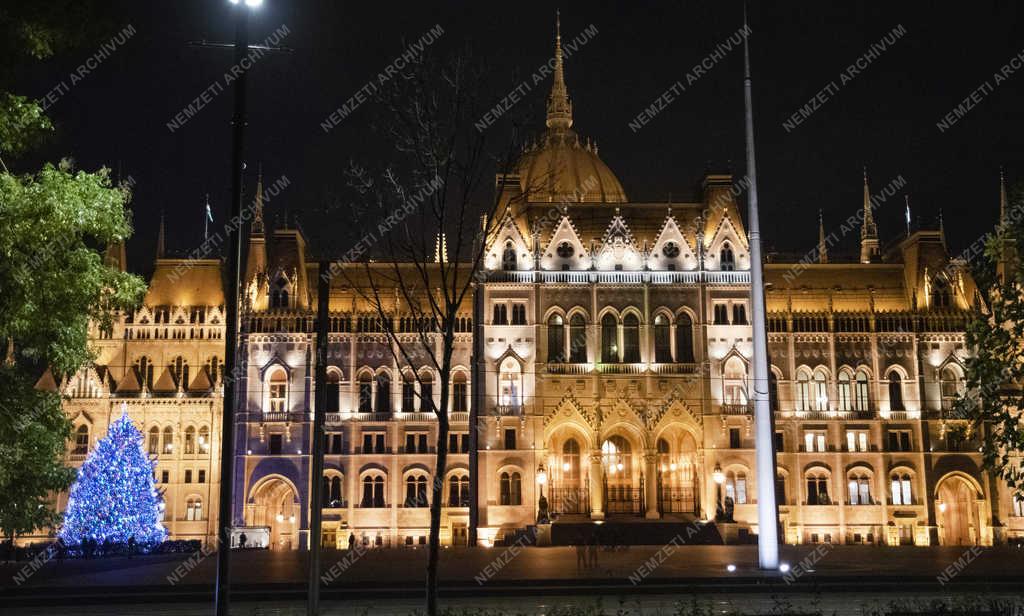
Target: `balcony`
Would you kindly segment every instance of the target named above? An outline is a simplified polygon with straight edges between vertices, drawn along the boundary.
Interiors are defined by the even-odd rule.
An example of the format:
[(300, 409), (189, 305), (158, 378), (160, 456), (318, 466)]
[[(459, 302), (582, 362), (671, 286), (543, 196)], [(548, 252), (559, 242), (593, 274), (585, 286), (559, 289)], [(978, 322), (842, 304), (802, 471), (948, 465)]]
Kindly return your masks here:
[(589, 374), (591, 370), (591, 364), (587, 363), (548, 363), (545, 368), (547, 373), (551, 374), (568, 375), (582, 375)]
[(261, 413), (259, 417), (259, 423), (278, 423), (289, 422), (293, 420), (291, 413), (283, 412), (271, 412), (267, 413)]
[(649, 366), (652, 373), (659, 374), (679, 374), (694, 375), (699, 373), (700, 369), (700, 365), (696, 363), (654, 363)]
[(522, 415), (522, 404), (499, 404), (494, 407), (496, 415), (503, 416), (517, 416)]
[(487, 273), (487, 278), (489, 282), (524, 283), (532, 283), (534, 280), (534, 271), (508, 271), (500, 270)]
[(634, 374), (638, 375), (646, 372), (646, 364), (640, 363), (598, 363), (596, 367), (598, 372), (604, 374)]
[(750, 271), (704, 271), (702, 277), (704, 282), (710, 284), (725, 285), (750, 284)]
[(488, 282), (528, 284), (535, 282), (553, 284), (694, 284), (703, 283), (717, 285), (750, 285), (750, 271), (649, 271), (645, 270), (629, 271), (600, 271), (586, 270), (564, 271), (545, 271), (495, 271), (487, 272)]
[(381, 422), (393, 420), (392, 414), (387, 412), (377, 413), (379, 412), (358, 412), (356, 413), (352, 413), (348, 415), (349, 419), (354, 421), (373, 422)]
[(798, 410), (788, 412), (797, 419), (821, 421), (824, 420), (844, 420), (853, 419), (868, 420), (875, 419), (877, 414), (872, 410)]
[(752, 414), (753, 408), (753, 404), (748, 402), (743, 404), (722, 404), (720, 408), (723, 415), (745, 415)]

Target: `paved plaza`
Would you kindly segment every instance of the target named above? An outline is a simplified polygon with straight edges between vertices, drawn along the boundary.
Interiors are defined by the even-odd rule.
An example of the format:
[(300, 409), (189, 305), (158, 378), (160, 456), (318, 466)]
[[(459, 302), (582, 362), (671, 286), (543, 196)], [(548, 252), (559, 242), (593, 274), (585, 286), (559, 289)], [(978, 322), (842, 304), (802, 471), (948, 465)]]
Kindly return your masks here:
[[(638, 597), (682, 593), (738, 596), (751, 593), (804, 594), (853, 592), (904, 596), (908, 593), (1018, 595), (1024, 568), (1024, 550), (1012, 548), (966, 548), (940, 547), (891, 549), (865, 546), (784, 546), (782, 559), (792, 567), (788, 574), (765, 574), (755, 569), (756, 546), (674, 546), (597, 550), (595, 564), (592, 555), (569, 547), (509, 547), (442, 550), (441, 587), (443, 597), (490, 598), (570, 594), (575, 596)], [(43, 562), (0, 564), (4, 601), (27, 608), (54, 604), (99, 605), (137, 601), (153, 602), (200, 603), (210, 594), (217, 558), (200, 554), (192, 557), (167, 556)], [(325, 599), (351, 607), (354, 601), (408, 601), (414, 607), (421, 592), (427, 551), (421, 549), (371, 549), (364, 552), (329, 551), (323, 559), (322, 577)], [(285, 601), (301, 601), (305, 593), (306, 555), (300, 552), (247, 551), (233, 554), (234, 595), (241, 601)]]

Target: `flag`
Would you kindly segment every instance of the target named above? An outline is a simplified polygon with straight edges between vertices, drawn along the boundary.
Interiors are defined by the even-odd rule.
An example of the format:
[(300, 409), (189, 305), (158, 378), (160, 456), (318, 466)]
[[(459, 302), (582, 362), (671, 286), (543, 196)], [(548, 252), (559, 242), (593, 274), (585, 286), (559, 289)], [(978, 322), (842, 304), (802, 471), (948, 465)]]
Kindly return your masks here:
[(204, 220), (204, 242), (208, 237), (208, 223), (213, 221), (212, 213), (209, 202), (208, 193), (206, 196), (206, 202), (205, 206), (206, 212)]
[(909, 202), (909, 196), (905, 196), (905, 204), (906, 202), (905, 211), (905, 218), (907, 230), (907, 234), (909, 235), (911, 226), (911, 214)]

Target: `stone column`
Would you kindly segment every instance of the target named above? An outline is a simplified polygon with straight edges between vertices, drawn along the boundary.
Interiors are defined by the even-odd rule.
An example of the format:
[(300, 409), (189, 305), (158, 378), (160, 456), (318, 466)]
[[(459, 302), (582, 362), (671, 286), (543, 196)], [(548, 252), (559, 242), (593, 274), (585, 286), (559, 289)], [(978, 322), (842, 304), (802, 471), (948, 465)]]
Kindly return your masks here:
[(660, 519), (658, 508), (657, 463), (658, 455), (656, 451), (650, 449), (645, 451), (643, 458), (644, 464), (646, 513), (645, 517), (648, 519)]
[(590, 455), (590, 469), (589, 473), (590, 481), (590, 485), (589, 489), (590, 493), (591, 519), (597, 520), (601, 520), (605, 519), (603, 496), (603, 485), (602, 478), (603, 474), (602, 461), (602, 456), (600, 450), (593, 450)]

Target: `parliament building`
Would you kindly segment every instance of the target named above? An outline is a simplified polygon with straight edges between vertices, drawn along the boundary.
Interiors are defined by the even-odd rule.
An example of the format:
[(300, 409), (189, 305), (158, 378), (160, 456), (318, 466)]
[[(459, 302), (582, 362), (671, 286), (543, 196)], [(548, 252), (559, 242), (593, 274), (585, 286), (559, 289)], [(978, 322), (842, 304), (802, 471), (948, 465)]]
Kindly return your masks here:
[[(537, 523), (541, 492), (554, 525), (594, 523), (680, 524), (714, 521), (725, 543), (745, 542), (758, 533), (751, 384), (750, 253), (741, 210), (746, 179), (708, 172), (692, 202), (633, 202), (592, 141), (576, 132), (558, 43), (545, 129), (524, 152), (514, 174), (496, 183), (502, 205), (484, 257), (485, 277), (456, 325), (448, 463), (443, 480), (442, 543), (466, 544), (469, 524), (470, 405), (479, 402), (479, 543), (495, 544)], [(804, 258), (765, 264), (771, 405), (774, 412), (777, 496), (782, 540), (787, 544), (994, 545), (1024, 536), (1024, 504), (982, 468), (978, 441), (969, 424), (948, 412), (964, 386), (965, 326), (978, 292), (966, 264), (950, 257), (942, 228), (919, 229), (883, 246), (865, 173), (863, 203), (835, 208), (856, 215), (860, 259), (830, 259), (826, 232)], [(367, 545), (399, 547), (426, 543), (436, 438), (437, 376), (426, 367), (397, 365), (377, 314), (349, 278), (336, 276), (331, 288), (324, 476), (311, 478), (318, 264), (299, 229), (270, 229), (263, 221), (261, 182), (249, 235), (240, 334), (233, 525), (248, 530), (250, 545), (299, 550), (309, 543), (311, 482), (322, 482), (323, 543), (344, 548), (352, 535)], [(224, 301), (220, 260), (166, 259), (161, 245), (143, 307), (93, 336), (96, 363), (67, 378), (44, 377), (39, 386), (63, 391), (75, 434), (67, 456), (79, 465), (124, 407), (143, 432), (166, 503), (166, 523), (172, 538), (215, 541), (223, 386)], [(396, 293), (391, 316), (398, 331), (412, 331), (412, 317)], [(127, 268), (123, 245), (107, 251), (110, 264)]]

